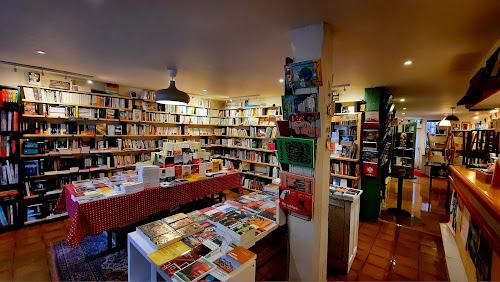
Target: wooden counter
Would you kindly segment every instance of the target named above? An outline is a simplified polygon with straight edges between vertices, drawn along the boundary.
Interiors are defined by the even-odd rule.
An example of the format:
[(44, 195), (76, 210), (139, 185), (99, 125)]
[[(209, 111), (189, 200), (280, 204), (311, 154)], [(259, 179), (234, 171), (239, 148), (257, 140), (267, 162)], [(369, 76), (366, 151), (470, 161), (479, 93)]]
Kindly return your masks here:
[[(500, 260), (498, 255), (500, 254), (500, 187), (491, 188), (490, 184), (482, 182), (476, 179), (476, 169), (469, 169), (462, 165), (458, 166), (454, 165), (449, 167), (451, 174), (449, 178), (451, 184), (452, 190), (456, 191), (459, 198), (470, 214), (470, 218), (478, 227), (491, 248), (493, 249), (493, 255), (491, 267), (491, 280), (500, 280)], [(460, 220), (457, 220), (457, 229), (455, 239), (469, 281), (475, 281), (476, 277), (475, 266), (469, 255), (468, 251), (465, 248), (466, 243), (460, 235), (460, 231), (462, 227)]]

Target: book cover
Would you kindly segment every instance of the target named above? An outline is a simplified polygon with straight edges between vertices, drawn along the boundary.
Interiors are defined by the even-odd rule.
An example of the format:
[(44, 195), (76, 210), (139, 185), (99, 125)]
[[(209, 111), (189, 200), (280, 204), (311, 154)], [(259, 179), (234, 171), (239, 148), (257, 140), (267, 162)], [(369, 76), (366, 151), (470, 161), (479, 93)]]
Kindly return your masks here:
[(96, 135), (105, 135), (107, 134), (106, 125), (107, 124), (97, 124), (96, 127)]
[(161, 266), (161, 269), (165, 271), (169, 276), (173, 276), (176, 272), (189, 265), (193, 263), (201, 257), (205, 256), (211, 253), (213, 251), (204, 244), (200, 244), (188, 252), (169, 261)]
[(209, 274), (199, 280), (199, 282), (217, 282), (222, 281), (218, 279), (211, 274)]
[(230, 257), (239, 263), (243, 265), (244, 264), (250, 260), (256, 257), (256, 254), (243, 247), (239, 246), (238, 246), (226, 254), (226, 255)]
[(273, 222), (268, 219), (253, 215), (246, 221), (247, 224), (256, 226), (258, 228), (264, 228), (272, 224)]
[(180, 241), (176, 242), (163, 248), (148, 254), (148, 256), (156, 265), (160, 266), (173, 259), (186, 252), (190, 250), (190, 249), (187, 245)]
[(169, 224), (179, 220), (183, 219), (187, 217), (187, 215), (183, 213), (179, 213), (162, 219), (165, 223)]
[(144, 235), (145, 237), (152, 238), (168, 232), (170, 231), (174, 231), (175, 230), (163, 222), (158, 220), (138, 227), (135, 229), (137, 230), (139, 235)]
[(282, 171), (280, 172), (281, 186), (283, 187), (311, 194), (314, 192), (315, 178), (293, 173)]
[(175, 276), (182, 281), (189, 282), (194, 282), (200, 280), (204, 276), (208, 274), (216, 268), (216, 265), (215, 265), (206, 259), (202, 257), (195, 262), (176, 272)]
[(289, 116), (291, 136), (298, 137), (316, 137), (316, 138), (320, 137), (321, 128), (320, 115), (319, 111), (312, 113), (293, 113)]
[(222, 256), (213, 262), (216, 265), (227, 273), (231, 273), (232, 272), (238, 268), (241, 267), (242, 264), (237, 261), (233, 258), (229, 256), (227, 254)]
[(286, 86), (295, 89), (315, 87), (319, 87), (322, 86), (321, 59), (311, 60), (288, 64), (285, 65)]
[(169, 232), (161, 234), (161, 235), (151, 238), (150, 241), (159, 249), (176, 242), (180, 240), (181, 236), (178, 232), (174, 231), (169, 231)]
[(186, 218), (170, 223), (169, 226), (177, 230), (181, 228), (191, 224), (195, 224), (192, 220), (188, 218)]
[(283, 163), (313, 168), (315, 165), (315, 140), (313, 139), (300, 138), (286, 137), (277, 137), (276, 140), (279, 161)]
[(193, 223), (187, 225), (183, 227), (178, 229), (177, 231), (181, 236), (182, 237), (187, 237), (192, 235), (195, 233), (200, 232), (203, 228), (198, 224), (193, 222)]
[(281, 208), (290, 212), (295, 213), (304, 217), (308, 219), (312, 219), (312, 195), (310, 194), (290, 189), (282, 188), (280, 193), (282, 198), (279, 203)]

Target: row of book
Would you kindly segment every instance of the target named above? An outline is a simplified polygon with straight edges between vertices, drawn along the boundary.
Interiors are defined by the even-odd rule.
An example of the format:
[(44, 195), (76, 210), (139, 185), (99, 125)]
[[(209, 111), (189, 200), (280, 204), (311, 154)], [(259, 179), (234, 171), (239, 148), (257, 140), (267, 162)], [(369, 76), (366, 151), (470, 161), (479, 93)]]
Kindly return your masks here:
[(8, 157), (16, 154), (18, 150), (17, 148), (17, 144), (14, 137), (12, 136), (0, 136), (0, 156), (3, 157)]
[(0, 130), (3, 131), (19, 131), (19, 124), (18, 122), (19, 118), (19, 114), (17, 111), (7, 110), (0, 110)]
[(0, 226), (7, 226), (15, 224), (16, 212), (19, 208), (19, 204), (20, 203), (16, 202), (15, 203), (7, 204), (0, 204)]
[(117, 168), (134, 165), (138, 162), (142, 162), (151, 160), (151, 153), (140, 153), (142, 154), (126, 155), (119, 155), (109, 156), (95, 155), (83, 158), (68, 157), (62, 158), (48, 158), (24, 161), (24, 168), (28, 177), (43, 175), (61, 175), (73, 173), (81, 173), (107, 169), (116, 167)]
[(158, 126), (153, 125), (133, 124), (127, 124), (126, 128), (127, 132), (126, 130), (127, 135), (149, 135), (147, 136), (156, 135), (180, 135), (182, 134), (182, 130), (181, 126), (176, 127)]
[(184, 135), (201, 136), (210, 136), (214, 135), (219, 136), (224, 135), (226, 129), (222, 128), (196, 128), (185, 126), (184, 125), (182, 134)]
[(87, 94), (82, 94), (63, 91), (55, 90), (51, 90), (39, 88), (23, 87), (24, 98), (28, 100), (45, 102), (56, 103), (63, 103), (77, 105), (86, 105), (101, 106), (119, 108), (132, 108), (131, 100), (115, 97), (102, 96)]
[(337, 161), (332, 160), (330, 167), (331, 173), (339, 175), (354, 176), (359, 176), (360, 174), (359, 164), (358, 163), (343, 161)]
[(1, 89), (0, 96), (0, 106), (3, 106), (5, 102), (6, 103), (11, 103), (13, 104), (18, 102), (19, 100), (19, 95), (18, 90), (10, 89)]
[(0, 185), (18, 184), (19, 182), (19, 174), (18, 165), (17, 163), (13, 163), (8, 160), (4, 162), (0, 163)]
[(267, 181), (263, 181), (262, 179), (246, 175), (245, 174), (242, 178), (242, 183), (243, 187), (250, 189), (263, 191), (265, 186), (267, 185), (268, 179)]
[(226, 157), (231, 158), (237, 158), (240, 160), (245, 161), (249, 161), (265, 163), (270, 164), (278, 164), (277, 156), (273, 153), (254, 151), (249, 150), (231, 149), (227, 149), (229, 150), (224, 150), (225, 154), (222, 154)]

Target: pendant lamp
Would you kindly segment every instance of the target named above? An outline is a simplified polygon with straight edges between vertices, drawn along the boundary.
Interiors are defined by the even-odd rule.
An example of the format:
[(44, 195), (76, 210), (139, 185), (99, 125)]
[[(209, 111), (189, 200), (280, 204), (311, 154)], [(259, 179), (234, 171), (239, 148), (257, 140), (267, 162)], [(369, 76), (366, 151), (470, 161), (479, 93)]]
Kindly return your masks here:
[(444, 119), (440, 121), (438, 125), (442, 127), (451, 127), (451, 121), (444, 118), (442, 118)]
[(187, 105), (190, 100), (190, 96), (186, 93), (176, 88), (174, 79), (177, 73), (177, 70), (173, 70), (169, 69), (167, 71), (172, 80), (170, 81), (170, 85), (167, 89), (163, 89), (157, 90), (155, 94), (155, 98), (156, 102), (161, 104), (176, 105)]
[(452, 121), (459, 121), (459, 118), (453, 114), (453, 111), (455, 107), (451, 107), (452, 111), (452, 114), (451, 115), (446, 117), (445, 120)]

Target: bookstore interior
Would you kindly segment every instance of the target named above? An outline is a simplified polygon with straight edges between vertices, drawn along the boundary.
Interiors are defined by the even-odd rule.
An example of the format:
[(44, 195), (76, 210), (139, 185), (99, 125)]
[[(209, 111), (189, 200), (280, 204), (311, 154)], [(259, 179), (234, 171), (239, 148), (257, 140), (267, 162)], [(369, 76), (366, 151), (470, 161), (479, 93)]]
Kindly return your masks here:
[[(8, 42), (33, 41), (22, 47), (2, 43), (0, 70), (0, 281), (189, 281), (378, 280), (500, 281), (500, 112), (500, 30), (484, 36), (480, 42), (464, 38), (459, 26), (453, 29), (449, 42), (425, 47), (443, 67), (428, 62), (427, 53), (407, 45), (380, 52), (381, 45), (348, 50), (367, 43), (335, 33), (344, 26), (349, 33), (358, 30), (333, 18), (321, 24), (319, 14), (313, 13), (315, 21), (300, 25), (285, 23), (277, 29), (256, 26), (256, 33), (240, 33), (253, 23), (244, 12), (263, 10), (256, 3), (234, 7), (242, 22), (226, 21), (222, 11), (210, 23), (199, 20), (185, 4), (167, 12), (169, 20), (150, 7), (137, 10), (159, 16), (141, 23), (129, 1), (122, 8), (110, 2), (86, 1), (52, 10), (38, 3), (29, 10), (26, 25), (38, 26), (38, 35), (17, 27), (13, 33), (3, 33)], [(70, 24), (57, 27), (36, 21), (35, 7)], [(462, 25), (478, 25), (476, 19), (439, 4), (439, 15), (459, 16)], [(89, 14), (95, 22), (84, 28), (65, 10), (71, 7)], [(178, 22), (179, 30), (164, 32), (168, 40), (142, 32)], [(500, 6), (492, 1), (491, 8), (470, 8), (480, 19), (499, 14)], [(263, 16), (274, 24), (273, 15), (286, 15), (279, 7), (267, 7)], [(434, 26), (439, 32), (424, 39), (432, 42), (451, 30)], [(382, 55), (386, 56), (382, 62), (352, 62)], [(7, 10), (28, 9), (22, 2), (8, 5)], [(208, 42), (186, 39), (185, 33), (204, 38)], [(119, 12), (102, 20), (102, 10)], [(382, 23), (366, 29), (380, 34)], [(131, 31), (139, 41), (123, 40)], [(227, 40), (230, 33), (236, 33), (234, 46)], [(102, 38), (109, 38), (111, 46), (103, 47)], [(260, 58), (273, 44), (277, 49)], [(55, 35), (71, 32), (75, 37)], [(275, 37), (277, 30), (288, 36)]]

